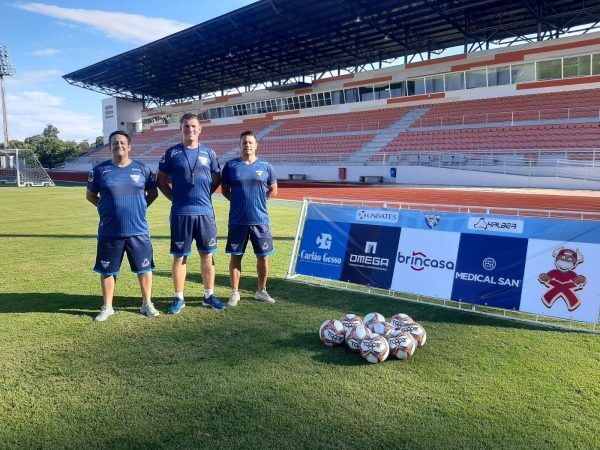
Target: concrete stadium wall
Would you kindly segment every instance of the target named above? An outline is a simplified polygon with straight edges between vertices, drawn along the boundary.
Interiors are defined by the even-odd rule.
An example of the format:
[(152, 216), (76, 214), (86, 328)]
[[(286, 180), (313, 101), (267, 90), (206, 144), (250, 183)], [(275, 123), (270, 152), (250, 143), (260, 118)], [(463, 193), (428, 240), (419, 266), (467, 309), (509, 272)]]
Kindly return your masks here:
[[(557, 177), (527, 176), (464, 170), (426, 167), (422, 166), (400, 166), (394, 167), (347, 165), (340, 163), (339, 165), (321, 166), (307, 166), (274, 164), (275, 173), (278, 179), (283, 180), (289, 179), (291, 174), (300, 175), (306, 175), (308, 181), (338, 181), (359, 182), (362, 176), (381, 176), (386, 184), (396, 183), (406, 185), (439, 186), (469, 186), (473, 187), (536, 188), (571, 189), (579, 189), (600, 190), (600, 182)], [(338, 172), (340, 168), (346, 168), (346, 180), (340, 180)], [(396, 178), (392, 178), (390, 172), (392, 168), (396, 169)]]

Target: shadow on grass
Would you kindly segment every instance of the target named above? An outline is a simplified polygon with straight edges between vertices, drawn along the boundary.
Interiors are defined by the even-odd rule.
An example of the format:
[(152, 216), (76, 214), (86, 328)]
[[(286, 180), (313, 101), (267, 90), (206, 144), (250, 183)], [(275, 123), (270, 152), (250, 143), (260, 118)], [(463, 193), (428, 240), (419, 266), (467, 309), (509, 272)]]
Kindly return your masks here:
[[(393, 315), (400, 312), (407, 314), (416, 321), (426, 323), (457, 324), (475, 326), (485, 326), (531, 330), (538, 330), (542, 329), (572, 333), (585, 331), (573, 329), (564, 329), (543, 324), (535, 324), (514, 320), (446, 308), (432, 304), (411, 302), (397, 298), (388, 298), (357, 292), (338, 290), (327, 287), (322, 287), (299, 283), (280, 278), (269, 278), (268, 283), (268, 290), (271, 296), (279, 302), (283, 302), (337, 310), (342, 315), (346, 313), (353, 313), (362, 317), (371, 312), (379, 312), (389, 319)], [(240, 283), (240, 291), (252, 291), (256, 289), (257, 281), (256, 276), (243, 274)], [(229, 277), (225, 275), (216, 275), (216, 287), (229, 287)], [(201, 284), (200, 275), (188, 268), (188, 282)], [(154, 276), (172, 277), (170, 272), (156, 270)], [(324, 315), (323, 320), (334, 318)]]
[[(275, 317), (279, 314), (286, 314), (285, 310), (278, 309), (295, 305), (306, 306), (322, 309), (322, 321), (351, 312), (362, 317), (371, 312), (378, 312), (388, 318), (399, 312), (406, 313), (415, 320), (426, 324), (452, 324), (532, 330), (551, 330), (557, 332), (585, 332), (583, 331), (557, 328), (542, 324), (533, 324), (444, 308), (433, 305), (412, 303), (398, 299), (373, 296), (362, 293), (335, 290), (329, 288), (296, 283), (280, 278), (273, 278), (268, 280), (268, 289), (271, 296), (276, 299), (277, 310), (269, 311), (268, 315)], [(95, 317), (102, 303), (101, 295), (83, 295), (55, 292), (53, 293), (0, 293), (0, 314), (38, 312), (68, 314), (79, 316)], [(188, 268), (186, 288), (186, 304), (197, 306), (201, 303), (202, 286), (198, 263), (194, 269)], [(114, 299), (114, 306), (120, 310), (138, 314), (141, 301), (138, 296), (127, 297), (116, 295)], [(257, 284), (256, 276), (243, 274), (239, 284), (243, 299), (254, 302), (252, 296)], [(153, 299), (154, 305), (163, 312), (171, 302), (171, 296), (158, 295), (154, 294)], [(229, 288), (229, 276), (217, 274), (216, 283), (217, 288)], [(170, 271), (156, 270), (154, 276), (171, 278)]]
[[(0, 293), (0, 314), (15, 313), (57, 313), (94, 318), (102, 305), (102, 298), (99, 291), (98, 295), (83, 295), (60, 293)], [(116, 309), (133, 313), (138, 314), (141, 303), (140, 297), (131, 297), (115, 296), (113, 304)], [(153, 302), (160, 310), (164, 310), (170, 303), (170, 299), (159, 299)]]
[[(33, 234), (29, 233), (25, 234), (21, 233), (0, 233), (0, 238), (56, 238), (77, 239), (81, 238), (94, 239), (98, 238), (96, 234)], [(294, 241), (295, 237), (273, 237), (274, 242)], [(152, 235), (151, 240), (170, 240), (170, 235)], [(227, 235), (221, 235), (216, 238), (224, 245), (227, 239)], [(230, 256), (224, 255), (228, 258)]]

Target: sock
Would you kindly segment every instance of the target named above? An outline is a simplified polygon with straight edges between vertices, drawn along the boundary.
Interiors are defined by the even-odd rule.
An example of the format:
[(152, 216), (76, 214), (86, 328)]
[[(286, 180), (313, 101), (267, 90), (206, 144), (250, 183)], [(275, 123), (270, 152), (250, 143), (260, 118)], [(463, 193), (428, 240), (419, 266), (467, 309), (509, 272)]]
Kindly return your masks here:
[(210, 296), (214, 295), (214, 290), (212, 289), (205, 289), (204, 296), (207, 300)]
[(175, 297), (181, 300), (184, 300), (184, 297), (183, 292), (175, 292)]
[(238, 292), (238, 289), (236, 289), (232, 288), (232, 293), (234, 293)]

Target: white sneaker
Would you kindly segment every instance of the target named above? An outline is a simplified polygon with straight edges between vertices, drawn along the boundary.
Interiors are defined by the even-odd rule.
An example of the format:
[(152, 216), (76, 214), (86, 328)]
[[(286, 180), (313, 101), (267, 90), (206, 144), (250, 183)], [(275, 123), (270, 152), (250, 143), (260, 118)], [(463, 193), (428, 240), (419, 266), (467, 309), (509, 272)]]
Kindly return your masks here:
[(109, 306), (103, 306), (100, 312), (94, 319), (95, 322), (102, 322), (106, 321), (109, 317), (115, 314), (115, 312), (113, 308)]
[(227, 305), (233, 307), (237, 306), (238, 303), (240, 299), (240, 296), (239, 291), (233, 291), (227, 303)]
[(156, 317), (160, 315), (159, 311), (155, 308), (152, 302), (148, 301), (149, 302), (143, 302), (142, 307), (141, 305), (140, 313), (148, 317)]
[(275, 300), (270, 296), (266, 290), (266, 288), (263, 288), (263, 289), (256, 291), (254, 298), (258, 300), (262, 301), (266, 303), (271, 304), (275, 303)]

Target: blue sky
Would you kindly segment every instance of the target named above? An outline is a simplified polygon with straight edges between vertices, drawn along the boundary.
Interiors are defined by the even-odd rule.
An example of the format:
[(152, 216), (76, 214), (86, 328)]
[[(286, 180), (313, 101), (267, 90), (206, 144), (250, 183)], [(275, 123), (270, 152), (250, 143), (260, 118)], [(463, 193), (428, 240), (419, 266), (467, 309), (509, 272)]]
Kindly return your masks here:
[(61, 139), (93, 140), (102, 134), (101, 101), (105, 96), (69, 84), (62, 79), (63, 75), (165, 36), (252, 3), (248, 0), (197, 0), (193, 2), (181, 0), (93, 1), (55, 0), (48, 2), (15, 2), (0, 0), (0, 45), (7, 46), (16, 75), (5, 79), (10, 139), (22, 139), (41, 132), (48, 122), (59, 128)]

